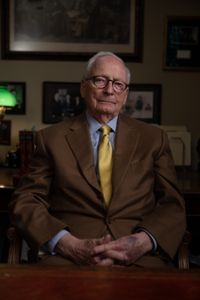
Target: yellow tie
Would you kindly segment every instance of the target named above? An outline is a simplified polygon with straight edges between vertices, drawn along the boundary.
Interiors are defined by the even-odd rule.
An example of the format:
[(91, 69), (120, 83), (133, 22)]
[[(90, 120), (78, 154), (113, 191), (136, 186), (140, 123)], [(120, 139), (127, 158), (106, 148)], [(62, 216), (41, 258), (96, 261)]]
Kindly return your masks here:
[(110, 127), (106, 126), (102, 126), (101, 129), (102, 133), (101, 142), (99, 145), (98, 156), (98, 166), (100, 182), (101, 187), (102, 191), (104, 197), (105, 205), (108, 206), (111, 196), (112, 190), (111, 176), (112, 178), (112, 146), (109, 140)]

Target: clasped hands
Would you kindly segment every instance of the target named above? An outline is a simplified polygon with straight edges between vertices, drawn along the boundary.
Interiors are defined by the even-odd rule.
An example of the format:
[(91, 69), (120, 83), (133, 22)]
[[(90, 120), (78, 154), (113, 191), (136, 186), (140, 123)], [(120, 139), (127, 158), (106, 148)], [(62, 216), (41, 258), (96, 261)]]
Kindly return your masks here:
[(113, 265), (123, 265), (125, 266), (133, 264), (135, 261), (146, 253), (152, 250), (152, 243), (150, 237), (145, 232), (141, 231), (141, 232), (132, 234), (115, 240), (114, 241), (110, 235), (108, 235), (99, 239), (79, 239), (74, 236), (70, 234), (64, 235), (58, 242), (55, 249), (56, 253), (68, 259), (72, 260), (75, 264), (82, 265), (112, 266)]

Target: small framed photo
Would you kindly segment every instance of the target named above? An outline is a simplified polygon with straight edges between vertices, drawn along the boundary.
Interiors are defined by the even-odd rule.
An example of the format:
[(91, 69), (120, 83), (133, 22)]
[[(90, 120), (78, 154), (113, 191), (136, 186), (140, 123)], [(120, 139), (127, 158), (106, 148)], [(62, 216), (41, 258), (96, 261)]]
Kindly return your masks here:
[(129, 92), (126, 104), (123, 108), (122, 112), (125, 114), (137, 119), (147, 122), (151, 123), (160, 124), (161, 112), (161, 85), (159, 84), (131, 84), (129, 88)]
[(167, 18), (165, 26), (165, 39), (164, 62), (164, 69), (169, 70), (181, 70), (196, 71), (200, 71), (200, 17), (187, 17), (181, 16), (175, 17), (173, 16)]
[(70, 83), (66, 82), (43, 82), (43, 122), (48, 124), (55, 123), (67, 118), (72, 117), (81, 113), (85, 108), (85, 103), (80, 94), (80, 83), (76, 83), (74, 82)]
[(11, 108), (9, 108), (6, 110), (6, 114), (10, 115), (15, 114), (25, 114), (26, 110), (25, 93), (26, 95), (26, 84), (23, 82), (0, 82), (0, 86), (2, 86), (9, 90), (15, 96), (16, 100), (17, 103), (15, 107)]
[(11, 143), (11, 121), (9, 120), (1, 120), (0, 123), (0, 145), (10, 145)]

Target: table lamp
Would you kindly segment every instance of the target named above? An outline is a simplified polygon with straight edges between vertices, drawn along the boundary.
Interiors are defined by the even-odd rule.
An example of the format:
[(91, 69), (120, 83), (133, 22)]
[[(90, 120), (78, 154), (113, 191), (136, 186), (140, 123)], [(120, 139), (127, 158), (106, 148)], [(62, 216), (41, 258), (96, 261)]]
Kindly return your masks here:
[(16, 101), (16, 97), (5, 87), (4, 86), (0, 86), (0, 120), (2, 120), (4, 118), (7, 107), (8, 108), (14, 107), (17, 103)]

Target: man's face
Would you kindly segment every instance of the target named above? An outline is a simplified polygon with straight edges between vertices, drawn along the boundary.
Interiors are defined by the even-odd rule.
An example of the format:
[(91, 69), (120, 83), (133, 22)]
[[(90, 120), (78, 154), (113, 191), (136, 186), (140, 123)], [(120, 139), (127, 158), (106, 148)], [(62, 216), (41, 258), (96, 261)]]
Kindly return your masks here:
[[(81, 84), (81, 96), (85, 99), (88, 111), (93, 117), (101, 115), (108, 115), (110, 120), (117, 115), (118, 115), (122, 107), (125, 103), (127, 98), (128, 90), (129, 89), (125, 89), (122, 93), (118, 93), (114, 91), (113, 86), (111, 81), (109, 81), (107, 86), (103, 88), (97, 88), (91, 80), (84, 80)], [(107, 56), (98, 58), (96, 62), (91, 71), (90, 78), (94, 76), (102, 76), (107, 78), (110, 80), (117, 80), (123, 82), (127, 84), (128, 83), (127, 74), (123, 64), (115, 58), (110, 56)]]

